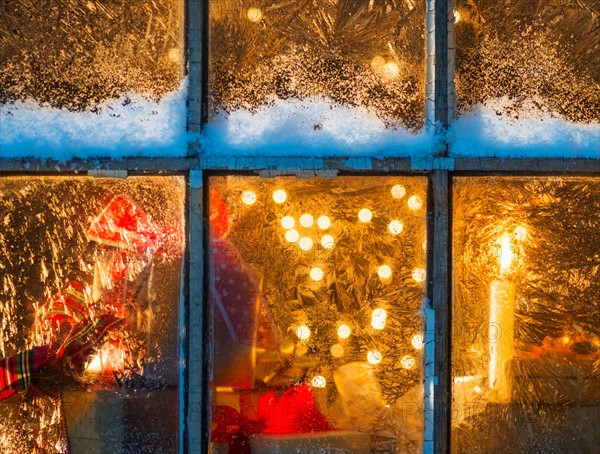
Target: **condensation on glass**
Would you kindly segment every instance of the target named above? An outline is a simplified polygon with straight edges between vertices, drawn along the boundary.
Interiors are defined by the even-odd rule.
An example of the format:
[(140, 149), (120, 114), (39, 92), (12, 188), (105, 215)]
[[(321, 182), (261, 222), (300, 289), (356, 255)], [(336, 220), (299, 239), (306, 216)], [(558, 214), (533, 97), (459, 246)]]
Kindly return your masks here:
[(463, 115), (482, 103), (496, 108), (498, 114), (517, 119), (531, 112), (543, 112), (562, 117), (572, 122), (596, 122), (600, 120), (600, 44), (598, 40), (598, 2), (590, 0), (549, 0), (538, 2), (527, 0), (457, 0), (455, 16), (456, 38), (456, 73), (458, 116)]
[(0, 322), (0, 438), (3, 452), (11, 454), (30, 452), (64, 453), (121, 452), (141, 453), (172, 452), (177, 449), (179, 432), (178, 421), (178, 324), (181, 262), (183, 253), (185, 183), (182, 177), (129, 177), (123, 180), (80, 177), (20, 177), (0, 177)]
[(211, 450), (225, 453), (232, 447), (249, 442), (253, 452), (421, 452), (423, 443), (423, 322), (420, 309), (425, 295), (426, 241), (426, 177), (344, 177), (309, 180), (229, 176), (210, 178), (210, 299), (213, 354), (210, 386)]
[(294, 0), (260, 0), (256, 1), (218, 0), (210, 3), (210, 107), (211, 115), (221, 110), (228, 112), (238, 109), (254, 109), (280, 99), (285, 100), (314, 98), (331, 101), (341, 106), (365, 108), (376, 115), (389, 126), (402, 126), (412, 129), (420, 129), (424, 122), (425, 49), (425, 2), (410, 0), (367, 0), (303, 2)]
[(597, 423), (600, 419), (600, 219), (600, 178), (546, 178), (476, 177), (454, 179), (453, 250), (454, 259), (452, 346), (452, 451), (458, 453), (507, 452), (596, 452), (600, 441)]
[(23, 0), (19, 1), (1, 0), (0, 5), (0, 103), (31, 99), (43, 104), (75, 110), (93, 109), (102, 101), (134, 93), (156, 99), (179, 87), (183, 74), (183, 0), (123, 1), (118, 2), (60, 0), (38, 1)]

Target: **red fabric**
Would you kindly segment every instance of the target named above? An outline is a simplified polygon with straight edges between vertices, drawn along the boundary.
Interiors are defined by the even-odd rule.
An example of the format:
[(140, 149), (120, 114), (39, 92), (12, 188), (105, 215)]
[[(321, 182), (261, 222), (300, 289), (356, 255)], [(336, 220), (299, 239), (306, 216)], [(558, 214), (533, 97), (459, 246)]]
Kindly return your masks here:
[(6, 358), (0, 361), (0, 401), (5, 399), (18, 392), (25, 396), (29, 390), (32, 381), (40, 372), (50, 358), (49, 348), (45, 346), (41, 347), (36, 347)]
[(292, 433), (301, 433), (318, 432), (331, 430), (331, 427), (324, 416), (316, 406), (312, 389), (309, 385), (304, 384), (291, 387), (279, 398), (271, 391), (264, 395), (258, 402), (258, 419), (266, 419), (266, 428), (263, 433), (281, 434)]
[(213, 235), (217, 238), (223, 238), (229, 230), (229, 212), (225, 203), (220, 196), (215, 190), (211, 190), (210, 193), (209, 206), (211, 235)]

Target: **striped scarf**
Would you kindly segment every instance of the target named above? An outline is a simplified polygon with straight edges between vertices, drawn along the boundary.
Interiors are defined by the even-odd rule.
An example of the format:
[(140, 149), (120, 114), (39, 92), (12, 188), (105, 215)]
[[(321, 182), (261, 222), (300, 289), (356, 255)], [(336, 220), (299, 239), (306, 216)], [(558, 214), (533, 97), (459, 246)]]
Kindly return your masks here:
[(0, 401), (5, 399), (18, 392), (24, 397), (28, 392), (30, 388), (32, 379), (39, 374), (41, 369), (48, 361), (50, 357), (49, 347), (45, 346), (34, 348), (0, 360)]

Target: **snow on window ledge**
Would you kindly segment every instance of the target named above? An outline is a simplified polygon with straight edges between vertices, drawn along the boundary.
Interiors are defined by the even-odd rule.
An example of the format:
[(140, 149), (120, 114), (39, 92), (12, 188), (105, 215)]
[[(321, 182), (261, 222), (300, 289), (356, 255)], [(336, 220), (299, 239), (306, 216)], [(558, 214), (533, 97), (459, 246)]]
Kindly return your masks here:
[(548, 112), (530, 106), (524, 106), (518, 119), (508, 117), (504, 113), (510, 106), (509, 101), (503, 97), (493, 102), (488, 102), (485, 106), (481, 105), (455, 122), (448, 131), (448, 138), (451, 156), (474, 157), (522, 158), (585, 158), (600, 159), (600, 122), (588, 124), (570, 122)]
[(127, 156), (172, 157), (186, 156), (187, 150), (186, 123), (186, 107), (187, 83), (185, 80), (178, 90), (167, 95), (157, 102), (150, 101), (137, 94), (129, 95), (103, 103), (95, 111), (77, 112), (42, 106), (30, 100), (9, 104), (0, 105), (0, 157), (9, 158), (50, 158), (62, 161), (74, 158), (93, 158), (97, 157), (118, 158)]
[(275, 99), (266, 106), (250, 110), (240, 109), (228, 113), (220, 112), (204, 127), (203, 148), (207, 155), (257, 155), (282, 156), (288, 155), (317, 157), (328, 156), (373, 156), (378, 157), (401, 156), (418, 156), (431, 153), (435, 138), (432, 131), (423, 130), (417, 134), (402, 128), (387, 128), (381, 119), (364, 108), (343, 106), (322, 98), (310, 98), (301, 100), (295, 99), (282, 100)]

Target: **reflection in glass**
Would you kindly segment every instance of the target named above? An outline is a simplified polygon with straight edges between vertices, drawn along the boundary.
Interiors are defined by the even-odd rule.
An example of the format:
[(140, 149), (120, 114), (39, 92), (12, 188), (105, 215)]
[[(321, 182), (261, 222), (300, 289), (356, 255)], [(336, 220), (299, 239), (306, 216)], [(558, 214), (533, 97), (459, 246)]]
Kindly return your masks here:
[(96, 179), (80, 177), (0, 178), (0, 215), (3, 225), (0, 235), (0, 300), (2, 304), (0, 340), (0, 437), (3, 451), (12, 454), (27, 452), (172, 452), (178, 446), (178, 363), (177, 359), (179, 280), (183, 242), (184, 183), (182, 177), (130, 177), (124, 180)]
[(453, 401), (452, 450), (458, 452), (594, 452), (599, 444), (597, 422), (600, 414), (600, 313), (598, 306), (600, 291), (599, 241), (600, 235), (600, 180), (592, 178), (497, 178), (461, 178), (454, 181), (453, 243), (454, 260), (452, 347)]
[[(212, 450), (225, 452), (237, 443), (250, 443), (253, 452), (289, 452), (319, 450), (330, 452), (421, 452), (423, 439), (422, 347), (411, 340), (424, 334), (420, 311), (425, 291), (423, 283), (412, 279), (412, 269), (425, 266), (425, 254), (422, 245), (426, 235), (425, 209), (414, 212), (408, 205), (410, 195), (426, 199), (426, 178), (385, 177), (381, 178), (341, 177), (330, 180), (298, 180), (293, 178), (215, 177), (210, 179), (210, 281), (214, 352), (212, 375)], [(394, 218), (401, 219), (404, 227), (400, 234), (389, 233), (388, 224)], [(405, 187), (406, 197), (394, 199), (389, 190), (399, 182)], [(272, 199), (273, 191), (284, 189), (288, 197), (281, 204)], [(358, 216), (362, 209), (370, 210), (370, 220), (364, 223)], [(249, 190), (255, 195), (253, 205), (245, 204), (244, 199)], [(312, 248), (302, 247), (302, 239), (310, 240)], [(288, 239), (291, 231), (297, 232), (298, 241)], [(326, 231), (332, 242), (321, 241)]]

